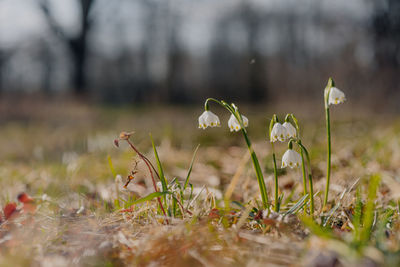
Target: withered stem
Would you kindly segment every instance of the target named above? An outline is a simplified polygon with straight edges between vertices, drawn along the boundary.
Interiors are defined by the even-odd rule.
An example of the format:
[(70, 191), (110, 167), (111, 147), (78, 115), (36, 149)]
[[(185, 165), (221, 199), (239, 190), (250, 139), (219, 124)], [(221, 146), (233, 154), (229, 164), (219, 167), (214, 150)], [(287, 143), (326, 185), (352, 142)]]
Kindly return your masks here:
[[(156, 192), (158, 192), (158, 188), (157, 188), (153, 173), (152, 168), (153, 167), (153, 168), (157, 175), (159, 175), (158, 174), (149, 160), (141, 153), (137, 150), (135, 146), (128, 140), (130, 139), (126, 139), (126, 140), (130, 146), (138, 155), (145, 163), (147, 166), (151, 176), (153, 185)], [(166, 218), (166, 213), (162, 204), (160, 197), (157, 197), (158, 202), (163, 213)], [(167, 218), (166, 221), (168, 225), (169, 223), (168, 219)]]

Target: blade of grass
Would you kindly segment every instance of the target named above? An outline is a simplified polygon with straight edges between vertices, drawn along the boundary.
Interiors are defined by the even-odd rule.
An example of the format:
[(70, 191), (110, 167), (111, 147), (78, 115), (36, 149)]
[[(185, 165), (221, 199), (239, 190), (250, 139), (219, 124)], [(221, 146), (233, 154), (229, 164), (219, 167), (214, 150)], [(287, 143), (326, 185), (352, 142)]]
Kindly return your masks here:
[(335, 238), (330, 229), (319, 225), (315, 222), (311, 216), (302, 216), (301, 219), (303, 223), (311, 232), (320, 237), (329, 239), (333, 239)]
[(341, 205), (341, 203), (344, 197), (347, 193), (351, 192), (355, 185), (358, 183), (359, 179), (357, 179), (351, 186), (343, 191), (340, 197), (338, 202), (337, 203), (328, 213), (323, 221), (324, 221), (323, 226), (325, 227), (333, 215), (336, 211)]
[(250, 158), (250, 154), (246, 153), (242, 158), (236, 171), (225, 193), (225, 199), (228, 200), (230, 199), (233, 192), (239, 179), (242, 174), (247, 163)]
[[(204, 184), (203, 186), (196, 196), (192, 199), (190, 203), (189, 202), (186, 208), (187, 209), (191, 206), (200, 195), (204, 190), (206, 187)], [(192, 190), (193, 192), (193, 189)]]
[(363, 228), (361, 229), (360, 236), (360, 240), (363, 244), (364, 243), (368, 242), (370, 238), (374, 219), (375, 209), (375, 200), (377, 195), (377, 191), (379, 187), (380, 180), (380, 176), (377, 174), (371, 176), (371, 178), (369, 182), (369, 186), (367, 200), (365, 207), (364, 217), (363, 222)]
[(284, 216), (291, 214), (294, 214), (299, 210), (306, 204), (306, 200), (307, 200), (309, 194), (304, 195), (294, 206), (292, 206), (286, 213), (285, 211)]
[(146, 201), (149, 201), (155, 198), (167, 195), (172, 193), (168, 191), (163, 191), (165, 192), (155, 192), (151, 193), (148, 195), (144, 197), (134, 201), (131, 204), (133, 205), (142, 203)]
[(109, 155), (108, 154), (107, 158), (110, 170), (111, 170), (111, 174), (112, 173), (114, 178), (115, 178), (117, 174), (113, 166), (112, 159), (111, 161), (111, 156)]
[(354, 238), (355, 242), (359, 242), (360, 240), (360, 230), (361, 226), (362, 214), (363, 205), (361, 197), (361, 189), (362, 188), (358, 187), (356, 193), (356, 202), (354, 210), (354, 214), (353, 218), (352, 223), (354, 227), (354, 235), (353, 240)]
[(168, 184), (166, 178), (165, 178), (161, 162), (159, 158), (157, 150), (155, 145), (151, 134), (150, 133), (150, 137), (152, 144), (152, 148), (153, 146), (154, 153), (156, 160), (159, 173), (160, 181), (161, 179), (162, 187), (164, 192), (168, 190)]
[(197, 154), (198, 149), (200, 145), (199, 143), (196, 148), (192, 157), (192, 158), (185, 181), (184, 186), (184, 190), (185, 190), (189, 182), (189, 180), (192, 170), (196, 154)]
[(391, 209), (388, 208), (382, 215), (377, 225), (377, 233), (376, 235), (377, 247), (384, 249), (385, 245), (386, 233), (386, 226), (390, 221), (395, 212), (393, 211), (395, 210)]
[(286, 199), (283, 204), (286, 205), (290, 202), (291, 202), (291, 200), (293, 196), (298, 185), (296, 183), (291, 190), (291, 191)]
[(110, 169), (113, 175), (115, 188), (116, 194), (116, 199), (114, 200), (114, 204), (118, 209), (120, 208), (120, 204), (119, 199), (120, 199), (119, 192), (118, 183), (116, 179), (117, 175), (116, 171), (115, 171), (111, 158), (110, 154), (109, 156), (108, 154), (107, 158)]

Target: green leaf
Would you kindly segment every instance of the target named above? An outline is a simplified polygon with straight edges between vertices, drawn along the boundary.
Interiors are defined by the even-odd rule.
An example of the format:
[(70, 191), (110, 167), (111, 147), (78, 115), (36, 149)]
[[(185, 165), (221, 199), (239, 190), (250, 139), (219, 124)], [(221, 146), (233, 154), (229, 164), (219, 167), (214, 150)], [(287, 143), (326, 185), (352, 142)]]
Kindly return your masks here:
[(188, 170), (188, 171), (184, 185), (184, 188), (185, 190), (189, 182), (189, 180), (192, 170), (195, 158), (196, 155), (199, 147), (200, 145), (199, 143), (196, 148), (192, 157), (192, 158), (189, 169)]
[(303, 223), (311, 232), (320, 237), (329, 239), (333, 239), (335, 238), (330, 229), (321, 226), (316, 223), (311, 216), (302, 216), (301, 219)]
[(131, 203), (132, 205), (137, 204), (143, 203), (143, 202), (152, 200), (152, 199), (163, 196), (168, 194), (172, 194), (170, 193), (172, 192), (166, 191), (162, 192), (154, 192), (144, 197), (134, 201)]
[(115, 178), (117, 174), (116, 173), (115, 169), (114, 169), (112, 161), (110, 155), (107, 156), (109, 166), (112, 173), (114, 177)]
[(385, 245), (386, 237), (385, 231), (386, 233), (386, 225), (391, 222), (392, 217), (395, 213), (395, 210), (388, 208), (380, 217), (377, 223), (377, 230), (376, 237), (377, 247), (381, 249), (384, 249)]
[(354, 214), (353, 218), (352, 223), (354, 227), (354, 240), (359, 242), (360, 238), (359, 234), (360, 232), (362, 215), (363, 205), (361, 197), (361, 190), (360, 185), (357, 189), (356, 194), (356, 202), (354, 210)]
[(367, 200), (365, 207), (365, 211), (363, 221), (363, 227), (361, 232), (360, 233), (360, 241), (363, 243), (367, 242), (370, 238), (373, 225), (375, 210), (375, 202), (377, 191), (379, 187), (380, 180), (380, 176), (376, 174), (377, 175), (372, 175), (370, 180), (369, 182), (369, 186)]
[(156, 148), (151, 134), (150, 133), (150, 138), (152, 143), (153, 151), (154, 149), (154, 154), (156, 159), (157, 165), (159, 172), (160, 178), (162, 185), (162, 187), (164, 192), (168, 190), (167, 183), (167, 181), (164, 175), (164, 174), (161, 162), (159, 158), (158, 153)]
[(293, 206), (283, 215), (285, 216), (289, 214), (293, 214), (297, 212), (299, 210), (306, 204), (306, 200), (308, 199), (309, 194), (304, 195), (294, 206)]

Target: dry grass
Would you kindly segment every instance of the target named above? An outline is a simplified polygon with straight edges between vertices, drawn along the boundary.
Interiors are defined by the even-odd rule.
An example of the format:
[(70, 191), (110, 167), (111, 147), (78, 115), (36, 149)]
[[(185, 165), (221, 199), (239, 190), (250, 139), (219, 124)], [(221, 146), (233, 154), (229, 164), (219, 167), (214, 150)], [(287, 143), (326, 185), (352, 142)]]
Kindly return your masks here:
[[(196, 119), (202, 108), (124, 108), (90, 107), (83, 105), (67, 103), (48, 105), (23, 105), (17, 108), (2, 103), (0, 139), (0, 206), (15, 200), (19, 192), (26, 192), (35, 198), (35, 211), (22, 213), (0, 224), (0, 266), (29, 265), (58, 266), (83, 265), (109, 266), (116, 265), (159, 266), (255, 266), (268, 264), (274, 266), (316, 266), (338, 264), (350, 266), (356, 264), (395, 265), (399, 263), (399, 212), (397, 204), (400, 190), (400, 123), (394, 119), (362, 119), (344, 114), (343, 119), (333, 119), (333, 169), (331, 192), (331, 213), (326, 224), (333, 232), (333, 237), (325, 238), (312, 226), (305, 227), (301, 221), (303, 212), (285, 217), (272, 214), (264, 218), (260, 212), (253, 212), (250, 219), (247, 215), (257, 204), (259, 193), (253, 170), (240, 136), (229, 133), (228, 128), (197, 130)], [(133, 154), (125, 144), (119, 149), (113, 148), (113, 140), (121, 130), (136, 130), (132, 140), (155, 164), (148, 133), (152, 131), (168, 179), (184, 180), (195, 146), (201, 143), (190, 180), (194, 187), (195, 195), (202, 191), (189, 208), (193, 215), (169, 217), (170, 224), (166, 225), (155, 200), (132, 206), (132, 211), (121, 212), (132, 200), (152, 192), (151, 181), (143, 163), (138, 164), (138, 173), (126, 191), (122, 186), (133, 165)], [(383, 212), (393, 208), (389, 224), (385, 227), (385, 240), (375, 241), (380, 237), (376, 233), (360, 254), (349, 249), (357, 186), (366, 192), (371, 174), (378, 174), (383, 178), (376, 202), (377, 222)], [(324, 125), (322, 120), (316, 120), (305, 113), (298, 115), (304, 128), (304, 144), (310, 147), (315, 179), (316, 209), (321, 212), (325, 168)], [(270, 149), (263, 136), (267, 125), (266, 118), (270, 113), (256, 109), (247, 113), (250, 120), (249, 136), (254, 137), (254, 147), (263, 167), (269, 194), (272, 200), (273, 178)], [(285, 197), (286, 210), (302, 197), (301, 170), (286, 170), (279, 173), (280, 188)], [(123, 181), (116, 184), (107, 161), (107, 156), (111, 157), (116, 173), (122, 175)], [(222, 196), (228, 194), (233, 201), (241, 203), (243, 207), (230, 203), (230, 210), (225, 210)], [(122, 208), (116, 207), (117, 187), (121, 202)], [(278, 156), (286, 149), (283, 145), (278, 147)], [(324, 219), (321, 215), (316, 220), (318, 224)]]

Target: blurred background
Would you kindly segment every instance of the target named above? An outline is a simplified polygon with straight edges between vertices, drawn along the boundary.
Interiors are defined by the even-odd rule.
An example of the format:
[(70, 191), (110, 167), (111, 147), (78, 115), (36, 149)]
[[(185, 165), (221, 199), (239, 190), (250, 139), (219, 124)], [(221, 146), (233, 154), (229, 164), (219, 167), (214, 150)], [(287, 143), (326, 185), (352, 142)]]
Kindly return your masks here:
[(285, 99), (288, 103), (301, 101), (322, 103), (322, 91), (329, 76), (334, 78), (338, 87), (345, 91), (352, 104), (372, 108), (400, 112), (400, 0), (338, 0), (334, 1), (322, 0), (127, 0), (114, 1), (94, 0), (0, 0), (0, 99), (9, 96), (47, 97), (72, 96), (99, 103), (170, 103), (175, 104), (201, 102), (207, 97), (217, 97), (247, 103), (276, 103)]

